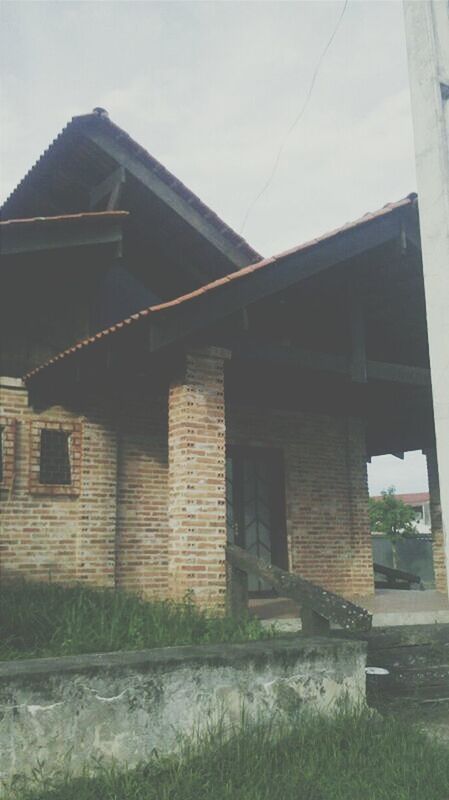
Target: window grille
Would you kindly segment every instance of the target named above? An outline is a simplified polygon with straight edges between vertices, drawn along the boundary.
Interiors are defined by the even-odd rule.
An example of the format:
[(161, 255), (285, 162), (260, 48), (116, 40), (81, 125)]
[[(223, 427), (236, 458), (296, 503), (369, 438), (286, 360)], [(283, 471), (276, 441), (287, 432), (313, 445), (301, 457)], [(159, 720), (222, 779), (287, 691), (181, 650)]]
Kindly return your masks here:
[(70, 452), (69, 442), (70, 440), (70, 434), (64, 431), (48, 429), (41, 429), (40, 450), (39, 475), (39, 481), (41, 484), (62, 485), (70, 485), (72, 481), (71, 475)]

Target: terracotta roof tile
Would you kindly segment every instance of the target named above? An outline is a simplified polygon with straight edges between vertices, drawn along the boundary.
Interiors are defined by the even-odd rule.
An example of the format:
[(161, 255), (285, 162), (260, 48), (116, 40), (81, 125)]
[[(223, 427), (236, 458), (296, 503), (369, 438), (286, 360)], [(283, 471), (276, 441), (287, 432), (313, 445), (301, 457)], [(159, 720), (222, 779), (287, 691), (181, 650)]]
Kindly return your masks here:
[[(420, 492), (418, 493), (411, 493), (395, 494), (395, 497), (400, 500), (404, 503), (408, 505), (419, 505), (428, 502), (430, 498), (429, 492)], [(372, 496), (371, 500), (372, 499), (377, 500), (382, 500), (382, 495)]]

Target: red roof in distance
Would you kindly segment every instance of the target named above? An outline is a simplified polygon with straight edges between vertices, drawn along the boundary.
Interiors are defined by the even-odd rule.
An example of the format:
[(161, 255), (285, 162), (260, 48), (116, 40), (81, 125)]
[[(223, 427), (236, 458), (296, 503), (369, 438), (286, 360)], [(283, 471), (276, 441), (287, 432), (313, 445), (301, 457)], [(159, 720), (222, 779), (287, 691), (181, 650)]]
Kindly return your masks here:
[[(395, 494), (395, 497), (400, 500), (407, 505), (415, 506), (424, 504), (430, 500), (429, 492), (420, 492), (416, 493), (411, 493)], [(377, 500), (382, 500), (382, 495), (372, 496), (371, 500), (372, 499)]]

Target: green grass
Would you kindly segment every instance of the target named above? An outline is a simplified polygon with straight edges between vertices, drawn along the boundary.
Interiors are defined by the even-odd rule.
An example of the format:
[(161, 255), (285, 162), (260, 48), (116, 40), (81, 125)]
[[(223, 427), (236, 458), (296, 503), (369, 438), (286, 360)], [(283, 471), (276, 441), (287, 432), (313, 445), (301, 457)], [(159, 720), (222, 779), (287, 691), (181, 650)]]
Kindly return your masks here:
[(342, 711), (335, 719), (320, 718), (255, 726), (244, 724), (229, 738), (220, 729), (210, 733), (194, 743), (186, 744), (180, 757), (154, 758), (146, 764), (130, 771), (111, 767), (100, 767), (95, 777), (40, 779), (33, 788), (20, 786), (7, 800), (144, 800), (449, 800), (449, 748), (429, 739), (417, 729), (392, 718), (383, 719), (363, 711), (356, 714)]
[(166, 646), (223, 642), (238, 642), (269, 637), (270, 633), (262, 627), (259, 621), (250, 618), (236, 619), (227, 616), (209, 615), (201, 611), (189, 600), (182, 603), (145, 601), (137, 596), (117, 591), (79, 587), (67, 588), (52, 584), (17, 582), (0, 587), (0, 660), (24, 658), (58, 656), (84, 653), (142, 649)]

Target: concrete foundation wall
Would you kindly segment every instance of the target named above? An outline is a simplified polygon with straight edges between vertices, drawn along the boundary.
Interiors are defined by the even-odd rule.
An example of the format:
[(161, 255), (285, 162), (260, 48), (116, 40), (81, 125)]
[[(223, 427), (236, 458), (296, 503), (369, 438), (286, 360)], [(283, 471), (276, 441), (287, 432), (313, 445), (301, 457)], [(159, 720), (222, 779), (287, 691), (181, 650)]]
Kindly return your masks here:
[(274, 714), (289, 714), (313, 710), (333, 713), (340, 703), (358, 704), (365, 699), (365, 643), (355, 641), (291, 638), (230, 645), (166, 648), (155, 650), (0, 663), (0, 778), (5, 784), (16, 775), (28, 775), (40, 763), (45, 773), (65, 767), (76, 774), (93, 765), (96, 758), (132, 765), (149, 758), (155, 750), (160, 753), (176, 751), (180, 735), (188, 735), (220, 720), (239, 723), (243, 707), (248, 719), (269, 719)]

